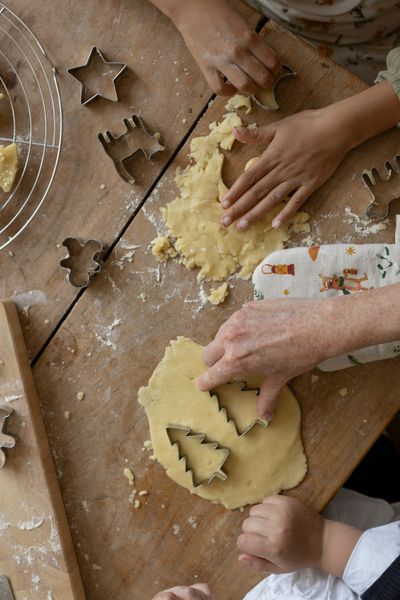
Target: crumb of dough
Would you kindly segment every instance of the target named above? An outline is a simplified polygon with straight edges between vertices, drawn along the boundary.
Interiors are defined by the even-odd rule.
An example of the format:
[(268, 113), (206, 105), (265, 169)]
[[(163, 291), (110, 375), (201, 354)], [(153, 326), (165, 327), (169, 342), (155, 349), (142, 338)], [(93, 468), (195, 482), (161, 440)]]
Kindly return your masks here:
[(135, 478), (134, 474), (130, 468), (126, 467), (125, 467), (123, 471), (123, 475), (128, 479), (129, 485), (131, 485), (133, 486)]
[(5, 97), (4, 93), (0, 93), (0, 101), (2, 101)]
[(310, 233), (311, 227), (308, 222), (310, 218), (309, 214), (305, 212), (300, 212), (295, 214), (291, 220), (292, 228), (293, 233)]
[(147, 301), (147, 297), (145, 293), (143, 292), (141, 292), (138, 297), (143, 301), (141, 302), (145, 302)]
[(71, 414), (71, 412), (66, 410), (65, 412), (64, 410), (64, 418), (68, 420), (70, 420)]
[(348, 393), (348, 389), (346, 387), (339, 389), (339, 393), (341, 397), (345, 397)]
[(145, 440), (144, 444), (144, 448), (149, 451), (153, 449), (153, 445), (151, 440)]
[(146, 490), (142, 490), (138, 492), (138, 495), (141, 496), (145, 496), (149, 494), (150, 493)]
[(231, 112), (235, 111), (242, 107), (246, 108), (245, 114), (249, 114), (251, 111), (251, 101), (250, 97), (241, 94), (237, 94), (229, 99), (228, 103), (225, 105), (225, 109)]
[(18, 169), (18, 153), (16, 144), (12, 143), (7, 146), (0, 145), (0, 186), (5, 193), (10, 192), (13, 186)]
[(83, 401), (85, 397), (85, 393), (82, 391), (80, 391), (76, 393), (77, 400), (82, 401)]
[(177, 253), (175, 249), (171, 244), (169, 239), (164, 236), (159, 236), (152, 241), (152, 253), (158, 262), (166, 262), (169, 258), (173, 258), (177, 256)]
[(319, 376), (317, 375), (312, 375), (311, 378), (311, 382), (312, 384), (316, 383), (319, 379)]
[(136, 499), (134, 502), (134, 508), (137, 509), (141, 507), (141, 503), (140, 500)]
[(221, 286), (212, 289), (210, 294), (208, 295), (208, 299), (211, 304), (216, 305), (223, 303), (229, 293), (229, 287), (227, 283), (225, 282)]

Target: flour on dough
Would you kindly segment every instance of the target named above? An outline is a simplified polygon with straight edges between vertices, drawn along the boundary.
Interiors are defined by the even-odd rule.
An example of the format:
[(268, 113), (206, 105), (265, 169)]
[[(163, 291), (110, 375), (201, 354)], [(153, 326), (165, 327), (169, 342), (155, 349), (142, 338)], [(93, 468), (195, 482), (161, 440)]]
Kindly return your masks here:
[[(257, 419), (255, 392), (243, 392), (238, 384), (221, 386), (215, 390), (218, 394), (220, 405), (215, 397), (198, 389), (196, 378), (207, 369), (202, 360), (203, 347), (188, 338), (178, 337), (167, 348), (163, 359), (156, 368), (147, 386), (139, 389), (139, 402), (145, 409), (149, 424), (154, 455), (166, 470), (170, 478), (193, 493), (211, 501), (221, 503), (229, 509), (260, 502), (264, 497), (296, 486), (305, 477), (307, 465), (300, 434), (301, 414), (297, 400), (286, 386), (283, 390), (273, 420), (266, 428), (256, 423), (246, 435), (239, 436), (231, 419), (235, 419), (240, 428), (245, 429), (247, 424)], [(217, 478), (194, 489), (192, 477), (179, 460), (176, 447), (172, 445), (167, 432), (167, 426), (176, 425), (188, 428), (192, 431), (205, 434), (208, 441), (218, 443), (219, 447), (229, 449), (230, 453), (223, 465), (223, 470), (227, 475), (226, 481)], [(253, 377), (246, 381), (251, 388), (258, 387), (260, 381)], [(191, 454), (191, 461), (200, 460), (198, 456)]]
[[(235, 140), (232, 131), (233, 127), (242, 127), (242, 122), (236, 112), (227, 112), (221, 123), (210, 123), (210, 134), (192, 139), (190, 156), (192, 163), (183, 171), (178, 170), (175, 180), (181, 195), (161, 209), (170, 237), (175, 238), (174, 247), (180, 256), (179, 260), (188, 268), (199, 268), (198, 280), (222, 281), (236, 273), (243, 279), (248, 279), (259, 262), (268, 254), (282, 248), (289, 235), (287, 227), (272, 229), (272, 221), (281, 209), (282, 205), (278, 206), (247, 230), (239, 231), (235, 225), (225, 228), (219, 223), (223, 212), (220, 202), (228, 190), (222, 179), (222, 170), (224, 159), (221, 149), (230, 151)], [(227, 106), (240, 106), (241, 101), (235, 102), (236, 95)]]

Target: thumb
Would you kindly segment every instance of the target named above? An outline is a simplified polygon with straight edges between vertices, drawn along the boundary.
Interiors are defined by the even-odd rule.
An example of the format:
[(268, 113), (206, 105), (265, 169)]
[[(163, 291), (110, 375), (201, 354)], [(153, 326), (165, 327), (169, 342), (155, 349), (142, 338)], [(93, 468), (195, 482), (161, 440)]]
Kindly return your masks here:
[(208, 584), (200, 583), (189, 586), (193, 589), (197, 590), (201, 592), (206, 595), (207, 600), (212, 600), (212, 593), (210, 588)]
[(276, 128), (275, 123), (270, 125), (266, 126), (258, 128), (259, 127), (233, 127), (233, 133), (234, 137), (240, 142), (246, 144), (267, 144), (271, 142), (275, 134)]
[(283, 385), (282, 381), (272, 377), (267, 377), (262, 383), (257, 401), (257, 411), (261, 418), (266, 420), (271, 421), (279, 399), (279, 395)]

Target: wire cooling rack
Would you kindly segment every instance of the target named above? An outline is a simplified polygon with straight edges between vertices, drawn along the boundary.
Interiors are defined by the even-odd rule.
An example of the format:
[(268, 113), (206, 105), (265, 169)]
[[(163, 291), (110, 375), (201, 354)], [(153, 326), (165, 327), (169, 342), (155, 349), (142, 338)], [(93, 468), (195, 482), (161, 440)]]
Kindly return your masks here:
[(55, 69), (38, 39), (19, 17), (0, 2), (0, 90), (5, 96), (0, 103), (0, 144), (7, 145), (13, 142), (17, 143), (20, 167), (13, 188), (8, 195), (0, 191), (0, 251), (15, 240), (30, 223), (45, 200), (55, 176), (60, 156), (62, 136), (62, 111), (60, 94)]

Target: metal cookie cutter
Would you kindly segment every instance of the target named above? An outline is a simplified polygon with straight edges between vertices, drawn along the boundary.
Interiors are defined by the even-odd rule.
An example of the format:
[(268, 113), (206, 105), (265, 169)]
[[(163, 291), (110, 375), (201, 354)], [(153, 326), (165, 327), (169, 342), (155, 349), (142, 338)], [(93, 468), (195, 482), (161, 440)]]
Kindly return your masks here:
[[(366, 169), (361, 173), (362, 181), (369, 191), (372, 198), (372, 200), (365, 212), (366, 217), (377, 220), (381, 220), (387, 217), (389, 210), (389, 204), (394, 200), (400, 197), (400, 153), (394, 157), (392, 162), (388, 161), (384, 163), (383, 178), (376, 168)], [(393, 183), (394, 181), (394, 185), (389, 185)]]
[(127, 169), (125, 163), (130, 159), (138, 152), (142, 152), (146, 159), (149, 160), (158, 152), (165, 150), (165, 148), (159, 141), (157, 134), (153, 134), (149, 132), (140, 116), (134, 114), (129, 118), (124, 118), (125, 131), (120, 136), (116, 137), (108, 131), (98, 134), (98, 138), (102, 145), (106, 153), (113, 161), (116, 169), (121, 178), (129, 183), (133, 184), (135, 181), (132, 175)]
[[(227, 422), (233, 424), (239, 437), (245, 436), (256, 424), (258, 424), (265, 428), (268, 426), (268, 421), (264, 420), (260, 418), (256, 418), (247, 425), (244, 429), (240, 429), (237, 424), (234, 418), (229, 415), (229, 411), (225, 407), (221, 407), (220, 399), (218, 394), (215, 390), (211, 390), (210, 395), (216, 402), (218, 407), (218, 411), (225, 415)], [(233, 382), (240, 385), (241, 387), (240, 391), (256, 392), (256, 395), (258, 395), (260, 390), (259, 388), (253, 388), (247, 387), (247, 382)]]
[(16, 441), (14, 437), (5, 433), (4, 429), (6, 420), (8, 419), (13, 412), (13, 409), (8, 408), (4, 407), (0, 407), (0, 469), (5, 466), (6, 460), (6, 455), (3, 449), (10, 449), (15, 447)]
[[(80, 104), (85, 105), (100, 97), (106, 99), (117, 102), (119, 98), (116, 86), (117, 81), (127, 68), (127, 64), (107, 61), (102, 53), (97, 47), (93, 47), (85, 65), (70, 68), (66, 70), (76, 79), (81, 83), (81, 89)], [(91, 90), (85, 82), (86, 77), (92, 73), (97, 73), (96, 82), (99, 87), (98, 91)], [(113, 88), (113, 95), (107, 95), (107, 85), (109, 85), (110, 77)]]
[[(218, 442), (204, 442), (206, 435), (201, 433), (192, 433), (190, 428), (185, 426), (179, 425), (171, 424), (166, 427), (167, 435), (172, 446), (176, 446), (178, 453), (179, 461), (182, 461), (185, 468), (185, 471), (191, 473), (191, 475), (194, 489), (195, 488), (208, 484), (216, 478), (225, 481), (228, 475), (222, 468), (229, 455), (229, 449), (219, 446)], [(214, 450), (219, 450), (222, 454), (222, 458), (219, 467), (209, 478), (203, 479), (198, 479), (193, 469), (188, 466), (187, 457), (181, 454), (178, 440), (174, 441), (172, 434), (172, 430), (178, 430), (184, 433), (185, 436), (189, 436), (198, 439), (198, 443), (209, 447)]]
[(294, 78), (297, 74), (290, 66), (286, 65), (282, 65), (282, 70), (280, 75), (278, 76), (273, 85), (272, 88), (266, 88), (262, 90), (256, 95), (252, 95), (252, 99), (262, 108), (267, 111), (278, 111), (280, 107), (276, 100), (275, 96), (275, 92), (277, 87), (281, 81), (285, 79)]
[(15, 600), (15, 597), (11, 588), (9, 580), (4, 576), (0, 576), (0, 600)]
[(77, 237), (68, 237), (61, 244), (68, 249), (68, 256), (60, 261), (60, 266), (65, 269), (69, 270), (69, 281), (75, 287), (80, 288), (84, 288), (88, 286), (91, 278), (97, 273), (101, 271), (103, 266), (103, 258), (109, 246), (99, 241), (92, 239), (85, 241)]

